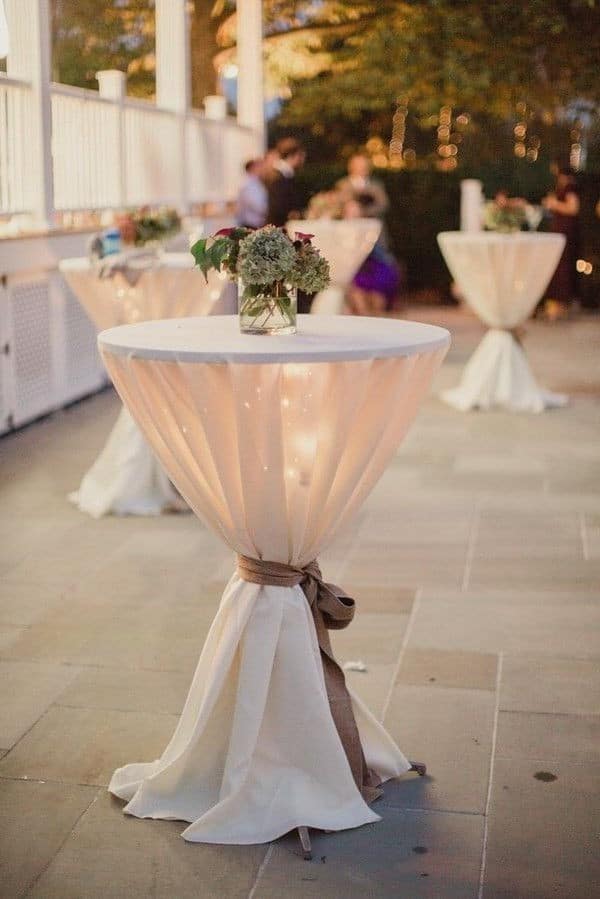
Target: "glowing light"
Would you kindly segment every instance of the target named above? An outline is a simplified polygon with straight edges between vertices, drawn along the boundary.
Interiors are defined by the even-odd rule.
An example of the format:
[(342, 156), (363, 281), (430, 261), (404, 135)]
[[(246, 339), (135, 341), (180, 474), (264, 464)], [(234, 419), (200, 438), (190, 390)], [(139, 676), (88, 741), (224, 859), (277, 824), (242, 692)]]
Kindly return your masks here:
[(373, 137), (368, 140), (366, 144), (366, 148), (369, 153), (374, 153), (382, 151), (384, 147), (383, 141), (378, 137)]
[(576, 269), (580, 274), (590, 275), (593, 271), (593, 265), (589, 262), (583, 259), (578, 259), (576, 263)]

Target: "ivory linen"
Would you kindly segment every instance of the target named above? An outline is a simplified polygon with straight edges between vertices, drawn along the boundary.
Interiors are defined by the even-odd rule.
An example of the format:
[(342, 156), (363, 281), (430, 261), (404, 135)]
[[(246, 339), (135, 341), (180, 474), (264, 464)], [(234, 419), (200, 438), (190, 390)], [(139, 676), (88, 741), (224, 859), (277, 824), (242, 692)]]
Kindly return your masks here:
[[(432, 326), (360, 318), (300, 316), (300, 334), (288, 338), (240, 335), (236, 319), (224, 317), (150, 323), (107, 331), (98, 338), (111, 378), (169, 475), (192, 508), (237, 554), (304, 567), (316, 558), (359, 507), (380, 476), (412, 420), (450, 343), (447, 331)], [(236, 572), (228, 584), (206, 642), (179, 724), (160, 759), (128, 765), (115, 771), (108, 789), (127, 801), (125, 812), (139, 817), (176, 818), (190, 823), (182, 835), (190, 841), (245, 843), (267, 842), (300, 825), (339, 830), (378, 820), (356, 786), (330, 711), (311, 611), (301, 587), (262, 586), (240, 579)], [(367, 764), (384, 780), (405, 773), (411, 766), (383, 728), (355, 696), (351, 700)]]
[(540, 412), (549, 407), (564, 405), (567, 397), (543, 390), (536, 383), (522, 348), (511, 332), (531, 315), (551, 278), (560, 258), (564, 245), (564, 235), (517, 232), (513, 234), (445, 232), (438, 235), (438, 241), (448, 267), (470, 307), (489, 329), (465, 368), (460, 385), (443, 393), (443, 400), (461, 411), (476, 408), (487, 409), (497, 406), (516, 411)]
[[(237, 298), (234, 286), (214, 272), (210, 273), (208, 282), (195, 266), (191, 253), (162, 253), (154, 254), (133, 254), (129, 260), (134, 278), (127, 278), (128, 256), (118, 257), (119, 267), (110, 275), (100, 276), (102, 263), (97, 266), (85, 258), (65, 259), (60, 264), (61, 273), (98, 329), (140, 321), (236, 311)], [(181, 501), (127, 410), (123, 408), (102, 451), (83, 478), (78, 490), (68, 497), (82, 511), (96, 518), (108, 514), (157, 515), (167, 508), (181, 507)]]
[(316, 295), (311, 306), (311, 314), (339, 314), (343, 312), (344, 304), (344, 291), (373, 248), (381, 232), (381, 222), (373, 218), (359, 218), (343, 220), (317, 219), (288, 221), (286, 228), (292, 237), (296, 231), (313, 235), (313, 242), (330, 263), (331, 285)]

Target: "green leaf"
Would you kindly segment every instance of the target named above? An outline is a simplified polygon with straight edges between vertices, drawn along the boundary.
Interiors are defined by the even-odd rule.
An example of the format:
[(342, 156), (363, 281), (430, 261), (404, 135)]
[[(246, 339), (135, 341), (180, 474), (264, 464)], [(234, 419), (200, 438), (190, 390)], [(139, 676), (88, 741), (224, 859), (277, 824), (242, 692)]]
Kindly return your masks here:
[(195, 263), (201, 270), (207, 280), (208, 272), (212, 266), (212, 262), (207, 251), (207, 239), (200, 239), (194, 243), (190, 249), (195, 261)]
[(231, 251), (232, 243), (230, 239), (226, 237), (222, 237), (215, 240), (209, 250), (209, 254), (212, 265), (215, 269), (220, 270), (224, 262), (227, 261)]

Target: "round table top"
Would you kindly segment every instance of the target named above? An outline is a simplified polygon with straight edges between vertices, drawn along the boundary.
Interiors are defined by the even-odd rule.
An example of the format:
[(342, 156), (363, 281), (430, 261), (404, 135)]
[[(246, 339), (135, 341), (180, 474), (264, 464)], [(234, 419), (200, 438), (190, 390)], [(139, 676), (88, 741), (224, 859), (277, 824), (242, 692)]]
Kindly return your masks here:
[(282, 336), (240, 334), (237, 316), (225, 316), (150, 321), (116, 327), (102, 332), (98, 338), (100, 348), (107, 353), (149, 360), (209, 363), (245, 363), (249, 364), (323, 362), (402, 357), (443, 349), (450, 344), (450, 334), (446, 329), (428, 324), (378, 318), (298, 315), (298, 334)]
[(460, 231), (439, 232), (437, 238), (440, 245), (455, 243), (461, 243), (475, 246), (509, 242), (514, 243), (539, 245), (545, 242), (550, 245), (562, 244), (565, 240), (564, 235), (556, 233), (534, 232), (519, 231), (508, 233), (493, 231), (466, 232)]
[[(146, 264), (150, 269), (152, 262), (156, 266), (180, 269), (192, 269), (196, 265), (193, 256), (188, 252), (162, 252), (153, 258), (149, 253), (140, 250), (136, 253), (132, 253), (128, 258), (135, 266), (136, 262)], [(97, 276), (98, 270), (101, 266), (103, 261), (109, 262), (117, 255), (122, 256), (125, 262), (128, 254), (117, 254), (106, 257), (98, 262), (93, 261), (88, 257), (75, 257), (63, 259), (59, 263), (59, 270), (66, 274), (74, 272), (89, 272)]]

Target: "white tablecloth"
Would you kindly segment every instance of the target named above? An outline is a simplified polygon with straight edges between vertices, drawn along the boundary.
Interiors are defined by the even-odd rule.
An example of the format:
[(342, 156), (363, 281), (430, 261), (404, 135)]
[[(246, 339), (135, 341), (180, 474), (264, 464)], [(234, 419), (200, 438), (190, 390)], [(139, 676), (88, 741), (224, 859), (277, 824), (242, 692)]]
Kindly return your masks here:
[[(132, 262), (137, 265), (135, 285), (131, 285), (122, 271), (116, 271), (109, 277), (99, 277), (99, 267), (85, 258), (65, 259), (59, 265), (65, 279), (92, 320), (100, 330), (118, 325), (153, 319), (178, 318), (186, 316), (236, 311), (237, 298), (234, 286), (214, 272), (209, 277), (208, 285), (203, 275), (195, 267), (191, 253), (162, 253), (154, 258), (133, 255)], [(180, 508), (182, 503), (128, 411), (123, 408), (101, 453), (83, 478), (78, 491), (70, 495), (70, 499), (82, 510), (95, 518), (107, 514), (156, 515), (169, 508)]]
[(563, 405), (567, 397), (542, 390), (535, 381), (522, 348), (511, 332), (530, 316), (549, 282), (560, 258), (564, 245), (564, 236), (557, 234), (519, 233), (511, 234), (446, 232), (438, 235), (438, 241), (448, 267), (470, 307), (490, 329), (467, 364), (460, 385), (443, 393), (443, 398), (450, 404), (463, 411), (474, 408), (488, 409), (497, 406), (518, 411), (541, 412), (547, 407)]
[(311, 310), (312, 314), (337, 314), (343, 312), (344, 302), (344, 291), (375, 245), (381, 231), (381, 223), (376, 219), (362, 219), (332, 220), (325, 219), (294, 220), (287, 223), (288, 232), (292, 236), (295, 231), (314, 235), (313, 242), (330, 264), (331, 285), (314, 298)]
[[(113, 381), (175, 484), (197, 514), (237, 553), (304, 567), (330, 543), (337, 529), (354, 514), (379, 478), (409, 426), (449, 345), (448, 332), (432, 326), (365, 318), (299, 316), (299, 335), (288, 337), (240, 336), (235, 318), (147, 323), (103, 332), (98, 340)], [(109, 790), (127, 801), (126, 812), (139, 817), (174, 818), (189, 822), (183, 837), (194, 842), (263, 843), (302, 825), (338, 830), (378, 820), (357, 789), (329, 709), (317, 640), (308, 603), (300, 587), (257, 586), (232, 575), (208, 637), (176, 732), (159, 760), (126, 765), (114, 773)], [(386, 732), (357, 698), (351, 697), (367, 762), (384, 780), (407, 772), (409, 764)]]

